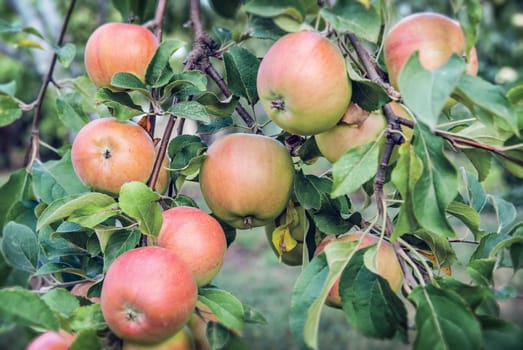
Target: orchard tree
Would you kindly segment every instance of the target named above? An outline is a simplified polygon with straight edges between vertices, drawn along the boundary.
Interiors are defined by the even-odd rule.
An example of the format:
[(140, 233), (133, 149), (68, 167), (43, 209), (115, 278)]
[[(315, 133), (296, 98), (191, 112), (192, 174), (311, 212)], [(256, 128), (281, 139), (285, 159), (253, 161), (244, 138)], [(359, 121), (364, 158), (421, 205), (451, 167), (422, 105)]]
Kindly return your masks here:
[[(47, 347), (79, 349), (249, 348), (241, 337), (242, 328), (267, 322), (261, 313), (212, 282), (239, 230), (262, 228), (272, 249), (284, 265), (302, 266), (291, 296), (289, 323), (298, 347), (318, 349), (318, 332), (322, 307), (336, 307), (362, 336), (383, 339), (400, 339), (415, 349), (520, 349), (523, 340), (522, 326), (500, 316), (500, 299), (522, 299), (516, 290), (495, 282), (500, 268), (515, 274), (523, 265), (523, 230), (516, 206), (484, 186), (490, 171), (500, 166), (516, 178), (523, 178), (523, 85), (507, 89), (477, 75), (485, 58), (476, 48), (482, 21), (482, 5), (479, 0), (451, 1), (448, 14), (424, 11), (400, 17), (391, 1), (211, 0), (209, 8), (198, 2), (128, 1), (98, 2), (99, 10), (120, 13), (80, 39), (68, 34), (69, 24), (97, 11), (93, 6), (71, 0), (64, 9), (60, 31), (52, 35), (8, 17), (0, 21), (0, 33), (18, 43), (17, 49), (53, 52), (34, 101), (24, 100), (28, 88), (13, 81), (0, 81), (0, 127), (6, 128), (25, 118), (31, 120), (24, 167), (13, 171), (0, 189), (0, 333), (18, 327), (32, 334), (31, 350)], [(67, 131), (57, 147), (51, 146), (41, 128), (47, 120)], [(465, 269), (456, 273), (456, 261), (466, 261)], [(187, 10), (182, 17), (174, 8)], [(485, 220), (497, 223), (486, 227)]]

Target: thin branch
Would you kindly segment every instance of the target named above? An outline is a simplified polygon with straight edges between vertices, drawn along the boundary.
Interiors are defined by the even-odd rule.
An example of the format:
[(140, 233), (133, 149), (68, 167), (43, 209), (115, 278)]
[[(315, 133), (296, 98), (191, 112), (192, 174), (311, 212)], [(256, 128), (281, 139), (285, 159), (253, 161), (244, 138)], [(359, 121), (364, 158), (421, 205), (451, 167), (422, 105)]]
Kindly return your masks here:
[(155, 23), (155, 35), (158, 39), (158, 41), (162, 42), (163, 28), (163, 23), (167, 4), (167, 0), (158, 0), (158, 2), (156, 10), (154, 19)]
[[(57, 54), (55, 51), (52, 57), (50, 66), (36, 100), (34, 113), (31, 130), (31, 139), (28, 151), (27, 150), (25, 162), (28, 170), (30, 170), (35, 159), (39, 158), (39, 132), (38, 128), (41, 115), (41, 110), (43, 105), (43, 101), (48, 87), (53, 79), (53, 75), (57, 59)], [(62, 46), (66, 30), (74, 8), (76, 0), (72, 0), (69, 5), (62, 26), (57, 42), (58, 47)]]

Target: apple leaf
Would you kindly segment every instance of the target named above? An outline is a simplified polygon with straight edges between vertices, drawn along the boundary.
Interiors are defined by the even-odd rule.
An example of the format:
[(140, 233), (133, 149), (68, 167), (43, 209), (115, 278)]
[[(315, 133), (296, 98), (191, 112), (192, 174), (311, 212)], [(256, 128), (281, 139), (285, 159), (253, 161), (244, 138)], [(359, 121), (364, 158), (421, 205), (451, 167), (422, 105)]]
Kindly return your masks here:
[(42, 265), (32, 276), (39, 276), (58, 273), (66, 273), (76, 275), (82, 278), (87, 278), (85, 271), (81, 270), (82, 269), (75, 268), (71, 265), (66, 263), (56, 262), (49, 262)]
[(100, 303), (95, 303), (90, 305), (81, 306), (75, 310), (71, 317), (70, 321), (70, 325), (72, 330), (78, 332), (85, 330), (102, 330), (107, 329), (107, 324), (106, 324), (102, 313)]
[(340, 157), (334, 164), (332, 168), (333, 176), (333, 182), (332, 197), (337, 197), (357, 191), (362, 185), (373, 177), (376, 173), (378, 168), (380, 148), (380, 141), (383, 134), (376, 141), (370, 142), (364, 145), (352, 148)]
[(83, 126), (89, 122), (89, 119), (82, 110), (81, 107), (75, 99), (81, 96), (77, 92), (72, 94), (68, 94), (57, 97), (56, 102), (56, 109), (58, 116), (64, 125), (65, 126), (75, 132), (78, 132)]
[(391, 174), (391, 180), (398, 190), (401, 195), (403, 202), (399, 210), (391, 240), (393, 241), (398, 237), (405, 233), (413, 231), (420, 227), (415, 217), (413, 205), (413, 195), (412, 191), (416, 182), (418, 181), (422, 173), (423, 167), (419, 159), (414, 152), (412, 145), (408, 142), (404, 142), (399, 148), (398, 152), (399, 156), (397, 163)]
[(41, 298), (35, 293), (29, 290), (18, 287), (1, 289), (0, 290), (0, 300), (3, 300), (0, 304), (0, 313), (13, 318), (19, 326), (35, 327), (47, 330), (58, 330), (60, 326), (59, 320), (57, 316)]
[[(188, 175), (196, 176), (199, 171), (199, 166), (203, 160), (204, 151), (207, 149), (207, 145), (196, 135), (178, 135), (170, 141), (168, 148), (168, 154), (171, 159), (170, 169), (171, 177), (178, 191)], [(188, 172), (192, 169), (192, 173)]]
[(340, 275), (343, 269), (350, 260), (357, 242), (337, 242), (335, 241), (328, 244), (322, 253), (314, 257), (307, 266), (303, 269), (294, 286), (294, 290), (291, 299), (290, 320), (291, 330), (302, 347), (317, 348), (318, 336), (318, 330), (322, 308), (329, 292), (332, 286)]
[(76, 333), (75, 337), (73, 342), (68, 350), (74, 350), (95, 349), (102, 349), (101, 340), (96, 329), (86, 329)]
[(501, 347), (505, 350), (519, 350), (523, 341), (523, 329), (520, 325), (494, 317), (480, 315), (479, 318), (481, 325), (483, 340), (483, 349), (493, 349)]
[(107, 88), (102, 88), (97, 91), (95, 98), (98, 103), (102, 103), (107, 106), (111, 113), (111, 115), (122, 121), (128, 120), (131, 118), (144, 113), (144, 112), (140, 106), (134, 103), (128, 93), (124, 92), (116, 92), (111, 90)]
[(252, 16), (250, 21), (248, 23), (249, 27), (248, 29), (250, 33), (253, 38), (264, 39), (276, 40), (287, 33), (275, 25), (273, 19), (256, 16)]
[(0, 205), (0, 227), (4, 227), (7, 222), (13, 218), (11, 216), (17, 204), (26, 199), (29, 199), (32, 195), (31, 176), (24, 167), (11, 173), (8, 180), (0, 187)]
[(328, 7), (325, 7), (320, 10), (320, 15), (336, 29), (340, 33), (353, 33), (371, 42), (376, 43), (378, 39), (381, 29), (381, 18), (378, 9), (374, 6), (366, 6), (359, 1), (344, 0), (336, 1), (336, 2), (332, 8)]
[(449, 204), (453, 201), (457, 194), (457, 171), (443, 153), (443, 140), (431, 133), (426, 126), (421, 123), (417, 123), (414, 129), (414, 152), (421, 161), (423, 165), (422, 174), (412, 190), (413, 206), (415, 216), (418, 222), (421, 226), (429, 231), (449, 237), (456, 236), (446, 217), (446, 210)]
[(457, 258), (455, 251), (449, 242), (446, 237), (427, 231), (421, 230), (417, 230), (419, 231), (411, 232), (421, 238), (425, 244), (427, 244), (435, 258), (435, 264), (437, 268), (446, 267), (450, 266), (456, 262)]
[(7, 83), (0, 84), (0, 94), (3, 94), (12, 97), (14, 97), (17, 89), (17, 85), (15, 80), (14, 80)]
[(454, 54), (450, 58), (445, 64), (434, 70), (426, 70), (421, 64), (419, 60), (419, 52), (415, 52), (409, 58), (401, 70), (398, 80), (399, 88), (402, 93), (405, 103), (416, 115), (416, 119), (421, 121), (433, 129), (437, 125), (440, 113), (454, 90), (458, 84), (466, 69), (466, 65), (462, 58)]
[(22, 114), (22, 110), (20, 109), (19, 104), (13, 97), (6, 95), (0, 95), (0, 127), (4, 126), (9, 125), (20, 118), (21, 118)]
[(185, 71), (174, 75), (171, 83), (170, 83), (165, 87), (164, 96), (169, 96), (173, 94), (181, 100), (182, 100), (190, 96), (198, 96), (206, 92), (207, 88), (207, 84), (208, 80), (206, 75), (199, 71)]
[(135, 75), (131, 73), (123, 72), (118, 72), (113, 75), (111, 81), (111, 85), (118, 88), (123, 89), (134, 90), (139, 91), (149, 97), (150, 93), (147, 89), (143, 82)]
[(464, 203), (457, 201), (452, 201), (447, 208), (447, 213), (457, 218), (467, 226), (472, 233), (473, 233), (474, 237), (480, 237), (483, 233), (480, 228), (480, 215), (475, 209), (468, 205)]
[(481, 309), (484, 304), (495, 303), (494, 294), (492, 290), (488, 288), (463, 282), (451, 277), (447, 276), (443, 277), (436, 277), (436, 280), (439, 287), (444, 290), (448, 290), (454, 292), (459, 295), (476, 314), (481, 313)]
[(345, 316), (352, 326), (367, 337), (382, 338), (393, 338), (398, 332), (405, 340), (407, 331), (407, 314), (404, 305), (385, 279), (368, 269), (365, 265), (366, 255), (374, 254), (373, 259), (375, 261), (376, 246), (357, 250), (341, 274), (339, 290)]
[(90, 192), (83, 194), (76, 194), (55, 200), (47, 207), (42, 212), (37, 223), (37, 231), (43, 227), (59, 220), (73, 216), (73, 219), (85, 221), (89, 223), (88, 227), (93, 227), (102, 222), (108, 218), (120, 214), (117, 209), (115, 200), (110, 196), (102, 193), (94, 192)]
[(203, 105), (196, 101), (182, 101), (175, 104), (168, 109), (169, 112), (178, 117), (193, 120), (200, 121), (204, 123), (209, 123), (210, 119), (209, 115), (206, 109)]
[(186, 43), (177, 39), (169, 39), (161, 42), (149, 64), (148, 64), (145, 76), (145, 80), (147, 84), (154, 88), (161, 87), (168, 83), (174, 75), (174, 73), (169, 64), (169, 60), (174, 52), (186, 45)]
[(126, 230), (119, 230), (121, 231), (114, 232), (109, 238), (105, 248), (103, 272), (107, 272), (108, 268), (117, 257), (129, 250), (136, 248), (140, 240), (141, 235), (139, 230), (134, 230), (130, 231)]
[(497, 259), (495, 258), (488, 258), (484, 259), (476, 259), (469, 262), (466, 267), (466, 270), (476, 284), (487, 287), (492, 286), (493, 282), (493, 273)]
[(231, 335), (231, 331), (222, 325), (222, 324), (215, 322), (210, 321), (207, 325), (205, 334), (211, 348), (212, 349), (224, 349), (230, 341)]
[(517, 215), (517, 211), (514, 204), (498, 196), (491, 195), (487, 195), (487, 200), (494, 209), (496, 214), (496, 218), (498, 222), (497, 232), (501, 232), (507, 227), (516, 219)]
[(45, 294), (41, 297), (48, 306), (54, 311), (58, 314), (66, 319), (72, 316), (74, 312), (80, 305), (79, 300), (69, 291), (63, 288), (56, 288), (51, 290)]
[(148, 186), (141, 182), (136, 181), (132, 181), (124, 184), (121, 188), (119, 196), (119, 204), (122, 211), (127, 215), (128, 215), (138, 221), (140, 231), (146, 235), (157, 236), (160, 230), (162, 223), (162, 209), (158, 201), (161, 198), (159, 194), (151, 190)]
[(233, 118), (231, 117), (227, 117), (225, 118), (221, 118), (213, 120), (210, 123), (206, 124), (202, 124), (198, 126), (197, 133), (200, 134), (207, 134), (205, 135), (213, 134), (219, 131), (220, 130), (233, 126), (234, 122)]
[(233, 46), (223, 54), (226, 72), (227, 82), (231, 92), (237, 96), (245, 97), (250, 104), (253, 105), (258, 101), (258, 96), (256, 82), (258, 69), (260, 62), (258, 58), (248, 50), (238, 46)]
[(477, 176), (469, 172), (464, 169), (460, 169), (462, 174), (461, 178), (464, 183), (464, 187), (466, 192), (461, 195), (466, 199), (466, 203), (470, 205), (470, 206), (479, 213), (487, 202), (487, 195), (481, 184), (478, 180)]
[(461, 2), (461, 6), (458, 12), (458, 18), (466, 40), (466, 47), (465, 52), (469, 52), (475, 44), (478, 37), (482, 16), (482, 9), (481, 2), (477, 0), (466, 0)]
[(380, 108), (391, 100), (386, 90), (379, 84), (371, 80), (359, 80), (352, 78), (352, 94), (351, 101), (355, 102), (362, 108), (367, 111), (371, 112), (376, 110)]
[(61, 47), (55, 46), (52, 47), (57, 55), (57, 58), (60, 63), (64, 68), (68, 68), (74, 59), (76, 54), (76, 47), (73, 43), (68, 43)]
[(417, 330), (413, 346), (413, 350), (438, 349), (450, 349), (473, 350), (481, 348), (481, 331), (479, 322), (458, 294), (450, 290), (442, 289), (433, 285), (417, 286), (410, 294), (408, 298), (416, 304), (416, 311), (415, 322)]
[(458, 83), (457, 88), (453, 96), (468, 107), (473, 114), (482, 122), (488, 126), (496, 126), (504, 130), (513, 132), (519, 136), (517, 115), (513, 109), (501, 86), (494, 85), (479, 77), (463, 74)]
[(294, 192), (300, 204), (306, 209), (321, 209), (321, 200), (323, 193), (314, 183), (311, 178), (316, 176), (308, 174), (306, 176), (301, 169), (300, 171), (296, 171), (294, 179)]
[(37, 237), (31, 228), (11, 221), (3, 227), (2, 237), (0, 241), (0, 251), (8, 264), (12, 267), (18, 269), (32, 273), (36, 270), (39, 252)]
[(238, 102), (238, 98), (232, 95), (228, 98), (223, 101), (219, 99), (217, 95), (211, 92), (205, 92), (199, 96), (196, 100), (199, 103), (204, 106), (208, 114), (216, 116), (221, 118), (225, 118), (230, 117), (235, 110), (236, 106)]
[(298, 0), (289, 0), (285, 1), (273, 0), (252, 0), (243, 6), (243, 8), (246, 12), (262, 17), (275, 17), (283, 15), (289, 16), (299, 21), (303, 21), (306, 13), (306, 9), (304, 6), (302, 1)]
[(244, 326), (244, 313), (243, 304), (229, 292), (215, 288), (200, 288), (198, 294), (198, 300), (210, 308), (210, 309), (225, 327), (237, 330), (242, 330)]

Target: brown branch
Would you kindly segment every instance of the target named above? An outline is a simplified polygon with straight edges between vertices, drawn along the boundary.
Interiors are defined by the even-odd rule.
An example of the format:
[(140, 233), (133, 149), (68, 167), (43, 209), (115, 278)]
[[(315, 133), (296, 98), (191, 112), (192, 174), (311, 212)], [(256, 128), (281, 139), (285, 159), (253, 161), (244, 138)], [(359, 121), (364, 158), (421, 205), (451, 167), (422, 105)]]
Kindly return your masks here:
[[(30, 144), (25, 157), (25, 163), (28, 170), (30, 170), (35, 159), (39, 158), (39, 130), (38, 128), (44, 99), (48, 86), (53, 80), (53, 75), (58, 55), (54, 51), (49, 68), (49, 69), (39, 92), (37, 99), (34, 104), (35, 108), (31, 129), (31, 135)], [(69, 5), (60, 31), (56, 45), (60, 48), (62, 46), (66, 30), (74, 8), (76, 0), (72, 0)]]

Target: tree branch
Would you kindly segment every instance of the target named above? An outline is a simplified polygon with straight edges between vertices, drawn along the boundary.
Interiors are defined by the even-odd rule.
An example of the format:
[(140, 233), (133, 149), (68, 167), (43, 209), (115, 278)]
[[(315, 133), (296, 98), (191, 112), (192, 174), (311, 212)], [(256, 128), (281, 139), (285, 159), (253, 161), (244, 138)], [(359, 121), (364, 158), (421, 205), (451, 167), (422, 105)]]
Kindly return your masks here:
[[(26, 154), (25, 163), (28, 170), (30, 170), (35, 159), (39, 158), (39, 129), (38, 129), (43, 101), (48, 87), (53, 79), (53, 75), (57, 59), (57, 53), (54, 51), (48, 71), (38, 95), (37, 99), (34, 105), (35, 107), (31, 130), (31, 136), (29, 148)], [(58, 47), (62, 46), (65, 33), (75, 5), (76, 0), (71, 0), (65, 16), (57, 42)]]

